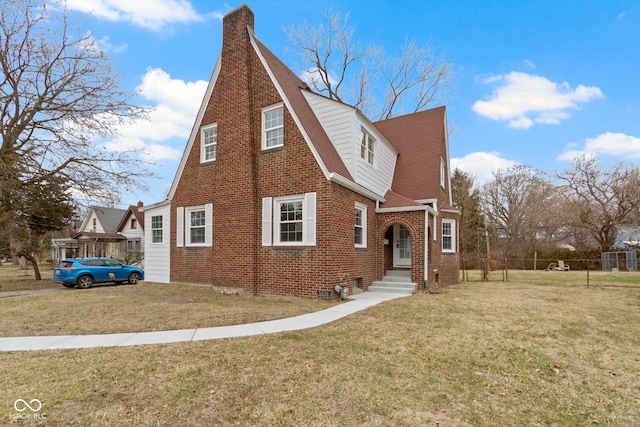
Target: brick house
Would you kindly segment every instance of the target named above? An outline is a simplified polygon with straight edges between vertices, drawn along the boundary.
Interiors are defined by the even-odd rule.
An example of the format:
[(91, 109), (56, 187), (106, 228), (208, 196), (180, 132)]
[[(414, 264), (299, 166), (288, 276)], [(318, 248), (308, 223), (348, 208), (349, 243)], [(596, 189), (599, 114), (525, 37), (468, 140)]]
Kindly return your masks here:
[(455, 283), (458, 279), (457, 225), (459, 213), (451, 201), (446, 115), (444, 107), (373, 123), (357, 109), (316, 94), (255, 37), (253, 12), (245, 4), (224, 17), (222, 49), (168, 196), (163, 202), (141, 208), (146, 218), (145, 249), (146, 278), (151, 281), (204, 283), (222, 287), (241, 288), (244, 292), (310, 297), (333, 292), (335, 285), (365, 290), (391, 270), (403, 270), (418, 287), (427, 287), (436, 282)]

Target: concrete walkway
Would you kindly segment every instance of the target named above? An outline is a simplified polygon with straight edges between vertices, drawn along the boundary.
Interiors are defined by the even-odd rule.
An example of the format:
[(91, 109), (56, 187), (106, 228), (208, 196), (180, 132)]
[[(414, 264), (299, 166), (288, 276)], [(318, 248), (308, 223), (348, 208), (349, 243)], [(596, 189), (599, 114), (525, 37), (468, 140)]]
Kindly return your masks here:
[(167, 331), (90, 335), (43, 336), (0, 338), (0, 352), (19, 351), (113, 347), (174, 343), (178, 342), (212, 340), (226, 338), (251, 336), (306, 329), (326, 324), (386, 301), (402, 297), (407, 295), (395, 293), (364, 292), (350, 297), (350, 301), (327, 309), (290, 318), (239, 325)]

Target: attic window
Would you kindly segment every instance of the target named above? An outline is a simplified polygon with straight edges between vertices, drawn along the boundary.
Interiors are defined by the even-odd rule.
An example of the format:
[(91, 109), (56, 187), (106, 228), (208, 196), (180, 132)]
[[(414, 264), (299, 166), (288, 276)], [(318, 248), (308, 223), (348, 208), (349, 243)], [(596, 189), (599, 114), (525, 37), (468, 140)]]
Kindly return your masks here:
[(216, 159), (217, 149), (217, 123), (202, 128), (201, 133), (201, 163), (212, 161)]
[(131, 219), (130, 227), (132, 230), (137, 228), (137, 223), (136, 219)]
[(376, 140), (368, 133), (363, 129), (362, 130), (363, 134), (361, 142), (360, 151), (360, 157), (371, 165), (374, 166), (375, 156), (375, 148)]
[(265, 108), (262, 112), (262, 127), (263, 131), (262, 140), (262, 149), (268, 149), (283, 146), (284, 144), (284, 109), (281, 103), (277, 105)]

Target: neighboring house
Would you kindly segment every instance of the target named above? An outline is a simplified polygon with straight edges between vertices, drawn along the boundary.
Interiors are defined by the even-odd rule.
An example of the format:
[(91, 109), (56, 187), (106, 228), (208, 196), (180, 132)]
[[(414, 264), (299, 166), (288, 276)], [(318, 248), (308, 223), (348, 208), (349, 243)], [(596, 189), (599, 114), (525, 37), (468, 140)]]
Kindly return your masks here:
[(71, 237), (76, 233), (81, 221), (74, 221), (69, 222), (68, 226), (61, 230), (55, 231), (52, 234), (52, 243), (48, 260), (57, 265), (62, 260), (69, 258), (76, 258), (79, 247), (77, 240)]
[(81, 226), (72, 237), (78, 242), (79, 248), (77, 256), (81, 258), (90, 257), (106, 257), (119, 259), (123, 259), (124, 251), (124, 242), (127, 237), (117, 233), (117, 228), (126, 210), (95, 206), (89, 208), (89, 211)]
[(458, 280), (458, 251), (457, 236), (459, 211), (452, 205), (446, 115), (444, 107), (373, 123), (355, 108), (314, 93), (254, 36), (254, 13), (245, 5), (224, 16), (222, 49), (166, 201), (143, 208), (147, 230), (145, 237), (146, 278), (153, 281), (207, 283), (215, 286), (241, 288), (246, 292), (311, 297), (333, 291), (335, 285), (366, 290), (374, 281), (382, 278), (387, 270), (404, 270), (422, 289), (438, 282), (455, 284)]
[(144, 214), (139, 210), (144, 206), (141, 201), (136, 205), (131, 205), (125, 212), (116, 229), (116, 232), (122, 235), (126, 238), (125, 249), (125, 257), (121, 258), (128, 264), (137, 264), (141, 262), (143, 258), (144, 250), (143, 244), (144, 238)]

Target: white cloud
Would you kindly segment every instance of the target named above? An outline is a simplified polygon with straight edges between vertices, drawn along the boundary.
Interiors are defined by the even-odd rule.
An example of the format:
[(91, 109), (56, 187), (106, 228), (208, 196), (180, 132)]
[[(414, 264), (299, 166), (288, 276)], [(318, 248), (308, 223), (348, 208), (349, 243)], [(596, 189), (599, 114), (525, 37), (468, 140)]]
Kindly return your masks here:
[(177, 79), (172, 79), (170, 75), (161, 69), (149, 69), (143, 78), (142, 82), (138, 88), (142, 96), (147, 100), (152, 101), (147, 119), (137, 119), (118, 128), (119, 138), (106, 144), (106, 148), (114, 151), (127, 150), (139, 150), (143, 158), (150, 161), (166, 159), (178, 161), (182, 152), (170, 146), (172, 142), (184, 146), (189, 136), (208, 84), (206, 81), (187, 82)]
[(476, 177), (478, 185), (482, 185), (493, 180), (493, 173), (498, 170), (507, 168), (518, 165), (518, 162), (500, 157), (499, 153), (493, 152), (474, 152), (460, 158), (451, 158), (451, 169), (457, 168), (466, 173), (472, 174)]
[(570, 161), (581, 155), (597, 156), (604, 155), (619, 157), (622, 159), (640, 159), (640, 138), (620, 133), (605, 132), (593, 138), (587, 138), (582, 149), (576, 148), (577, 144), (568, 144), (567, 149), (558, 158), (558, 160)]
[(111, 21), (122, 21), (129, 22), (134, 25), (153, 30), (158, 31), (171, 24), (192, 22), (205, 20), (209, 15), (221, 19), (222, 13), (212, 13), (207, 16), (199, 14), (188, 0), (65, 0), (70, 9), (85, 13), (90, 13), (100, 19)]
[(102, 39), (95, 41), (101, 49), (107, 52), (122, 53), (128, 49), (128, 45), (125, 43), (118, 45), (112, 45), (108, 36), (104, 36)]
[(604, 97), (599, 88), (579, 85), (574, 91), (567, 82), (556, 83), (537, 75), (518, 72), (513, 72), (506, 74), (485, 78), (481, 81), (486, 84), (498, 83), (499, 85), (488, 99), (476, 101), (472, 106), (472, 110), (481, 115), (494, 120), (509, 120), (509, 127), (525, 129), (530, 128), (534, 123), (549, 124), (557, 124), (570, 116), (567, 110), (579, 108), (580, 104), (596, 99)]
[(606, 132), (594, 138), (588, 138), (585, 142), (585, 148), (588, 150), (604, 154), (637, 159), (640, 158), (640, 138), (619, 133)]

